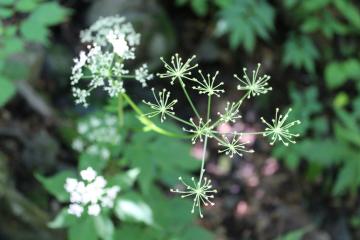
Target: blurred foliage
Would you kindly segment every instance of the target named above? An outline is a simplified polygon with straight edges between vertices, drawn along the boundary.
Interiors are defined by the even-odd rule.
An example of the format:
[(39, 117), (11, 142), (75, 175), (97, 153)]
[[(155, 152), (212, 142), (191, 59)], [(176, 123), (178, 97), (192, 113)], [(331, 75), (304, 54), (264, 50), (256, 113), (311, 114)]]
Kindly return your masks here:
[[(198, 239), (213, 239), (212, 235), (201, 227), (194, 225), (194, 215), (190, 214), (191, 202), (178, 199), (169, 199), (164, 192), (162, 185), (167, 189), (175, 184), (174, 175), (190, 176), (191, 172), (199, 168), (200, 162), (190, 156), (190, 145), (178, 140), (168, 141), (168, 138), (152, 132), (144, 133), (143, 126), (136, 118), (135, 113), (129, 112), (125, 113), (124, 125), (120, 129), (122, 142), (119, 147), (111, 150), (111, 159), (105, 162), (84, 152), (79, 154), (79, 171), (90, 166), (107, 179), (110, 185), (116, 184), (121, 187), (120, 196), (115, 204), (114, 213), (110, 211), (103, 211), (99, 216), (95, 217), (84, 214), (81, 218), (77, 218), (67, 213), (66, 209), (62, 210), (56, 218), (48, 225), (52, 228), (68, 228), (68, 239), (72, 240), (81, 239), (101, 239), (106, 240), (123, 238), (136, 239), (175, 239), (184, 240), (193, 239), (194, 235)], [(69, 194), (64, 190), (65, 178), (74, 176), (74, 172), (66, 170), (51, 177), (36, 176), (43, 186), (61, 202), (68, 202)], [(108, 112), (117, 112), (117, 101), (113, 101), (106, 108)], [(176, 131), (181, 131), (175, 125), (168, 123), (167, 128)], [(99, 112), (95, 115), (99, 117), (104, 113)], [(114, 219), (120, 220), (121, 224)], [(66, 130), (64, 134), (69, 135)]]
[(20, 61), (15, 61), (16, 56), (25, 54), (30, 43), (41, 44), (49, 44), (48, 40), (50, 35), (50, 30), (49, 28), (63, 22), (71, 12), (54, 1), (30, 0), (2, 0), (0, 3), (0, 53), (0, 88), (2, 91), (0, 98), (0, 107), (4, 105), (15, 93), (15, 87), (13, 82), (16, 80), (22, 80), (26, 77), (30, 70), (26, 64)]
[[(210, 1), (190, 0), (188, 1), (176, 1), (180, 4), (189, 3), (194, 12), (200, 16), (210, 14), (217, 26), (214, 30), (215, 36), (221, 28), (225, 29), (220, 33), (229, 33), (230, 48), (242, 46), (246, 52), (250, 53), (254, 51), (258, 38), (267, 41), (266, 45), (276, 45), (275, 34), (285, 34), (274, 29), (275, 13), (281, 19), (289, 30), (285, 32), (287, 37), (282, 41), (282, 66), (294, 69), (298, 71), (306, 70), (311, 85), (299, 91), (294, 83), (289, 86), (289, 93), (295, 114), (294, 119), (301, 119), (303, 124), (299, 128), (304, 138), (297, 144), (287, 148), (278, 146), (275, 150), (275, 155), (283, 159), (289, 168), (296, 169), (304, 159), (308, 164), (306, 173), (309, 180), (316, 180), (321, 176), (331, 182), (329, 191), (336, 196), (349, 192), (356, 193), (360, 184), (358, 176), (360, 172), (359, 150), (360, 122), (360, 53), (359, 45), (360, 21), (360, 9), (357, 2), (346, 0), (318, 0), (314, 1), (288, 0), (277, 2), (275, 6), (269, 1), (252, 1), (218, 0)], [(337, 166), (338, 170), (334, 180), (332, 175), (327, 174), (333, 166)], [(210, 13), (210, 9), (215, 9), (215, 14)], [(272, 31), (272, 38), (268, 35)], [(302, 79), (293, 79), (297, 82)], [(325, 85), (326, 91), (321, 87)]]

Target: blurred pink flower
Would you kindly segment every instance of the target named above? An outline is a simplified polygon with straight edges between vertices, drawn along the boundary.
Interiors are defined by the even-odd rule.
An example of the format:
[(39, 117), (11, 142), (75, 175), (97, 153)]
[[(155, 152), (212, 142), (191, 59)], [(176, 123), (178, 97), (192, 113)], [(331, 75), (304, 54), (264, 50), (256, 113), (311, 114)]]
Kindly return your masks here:
[(262, 169), (262, 174), (266, 176), (270, 176), (277, 172), (278, 168), (279, 170), (279, 165), (277, 160), (273, 158), (270, 158), (266, 160), (264, 165)]
[(235, 216), (239, 218), (241, 218), (248, 214), (249, 212), (249, 204), (248, 206), (247, 202), (243, 201), (239, 201), (236, 206), (235, 212)]
[(247, 185), (251, 187), (256, 187), (259, 183), (259, 179), (255, 171), (255, 168), (253, 164), (249, 163), (242, 164), (244, 165), (240, 167), (239, 172), (240, 178), (244, 180)]
[[(194, 145), (193, 146), (191, 150), (191, 155), (197, 159), (201, 160), (202, 159), (203, 149), (203, 144), (199, 143), (197, 143)], [(204, 155), (207, 156), (207, 153)]]
[(224, 123), (220, 124), (217, 128), (217, 131), (221, 133), (221, 134), (228, 133), (232, 132), (233, 130), (233, 129), (230, 124), (226, 123)]

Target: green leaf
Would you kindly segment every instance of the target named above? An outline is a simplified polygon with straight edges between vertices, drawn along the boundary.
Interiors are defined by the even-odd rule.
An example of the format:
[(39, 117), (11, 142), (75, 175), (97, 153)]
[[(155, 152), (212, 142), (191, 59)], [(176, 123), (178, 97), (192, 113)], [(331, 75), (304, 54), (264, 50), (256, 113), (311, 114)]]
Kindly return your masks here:
[(95, 171), (100, 172), (105, 168), (108, 161), (100, 158), (98, 156), (84, 152), (80, 154), (79, 161), (78, 169), (81, 170), (85, 169), (88, 167), (92, 167)]
[(355, 27), (356, 27), (358, 31), (360, 28), (360, 13), (358, 9), (360, 9), (358, 7), (351, 3), (351, 1), (343, 0), (335, 0), (334, 2), (336, 7), (347, 20)]
[(97, 240), (97, 234), (92, 217), (87, 216), (83, 216), (85, 217), (80, 218), (77, 222), (70, 227), (68, 233), (68, 239), (71, 240)]
[(208, 231), (203, 228), (198, 227), (200, 226), (193, 225), (191, 226), (189, 226), (185, 232), (180, 237), (181, 240), (187, 240), (202, 239), (211, 240), (215, 239), (213, 235)]
[(219, 12), (219, 16), (218, 23), (219, 21), (217, 32), (220, 33), (229, 33), (229, 42), (232, 49), (237, 48), (241, 43), (248, 53), (250, 53), (255, 49), (256, 39), (258, 37), (265, 40), (269, 38), (269, 33), (273, 28), (275, 12), (272, 6), (265, 1), (241, 0), (230, 0), (218, 3), (221, 7), (221, 11)]
[(142, 222), (150, 225), (154, 223), (153, 220), (153, 216), (151, 208), (144, 202), (138, 194), (133, 193), (129, 193), (124, 195), (116, 202), (115, 208), (115, 212), (118, 218), (123, 221), (130, 222)]
[(0, 107), (2, 107), (15, 95), (16, 91), (15, 87), (12, 82), (11, 82), (7, 79), (4, 77), (0, 76)]
[(108, 182), (110, 186), (115, 185), (116, 185), (120, 187), (122, 192), (127, 190), (131, 188), (132, 187), (140, 172), (140, 170), (136, 168), (137, 169), (131, 169), (124, 173), (120, 173), (111, 178)]
[(75, 176), (74, 172), (70, 171), (63, 171), (51, 177), (45, 177), (39, 174), (34, 175), (42, 184), (45, 189), (50, 193), (56, 197), (58, 201), (64, 202), (68, 200), (69, 199), (69, 195), (64, 188), (65, 183), (67, 178), (75, 177)]
[(20, 27), (20, 31), (22, 35), (26, 40), (40, 43), (45, 44), (48, 42), (49, 32), (48, 28), (37, 21), (31, 18), (27, 19), (21, 23)]
[(11, 18), (9, 17), (13, 16), (14, 12), (13, 10), (8, 8), (0, 7), (0, 18), (2, 19)]
[(39, 5), (31, 14), (29, 18), (32, 21), (36, 22), (40, 25), (45, 26), (51, 26), (56, 25), (64, 21), (70, 13), (69, 10), (63, 7), (56, 2), (54, 1), (52, 2), (45, 2)]
[(348, 60), (340, 62), (333, 62), (327, 65), (325, 71), (325, 78), (327, 85), (330, 89), (334, 89), (344, 84), (347, 80), (351, 79), (355, 79), (359, 80), (360, 78), (360, 61), (359, 61), (355, 59), (348, 59)]
[(357, 153), (356, 152), (354, 158), (348, 158), (344, 164), (345, 164), (341, 169), (338, 176), (337, 177), (335, 185), (333, 189), (333, 195), (338, 196), (344, 193), (348, 190), (352, 190), (354, 193), (359, 185), (360, 164)]
[(314, 72), (315, 68), (315, 60), (319, 59), (319, 54), (312, 40), (308, 36), (304, 35), (300, 35), (290, 34), (289, 38), (287, 39), (284, 47), (283, 60), (283, 64), (286, 66), (291, 65), (297, 69), (302, 69), (302, 68), (306, 69), (310, 73)]
[(96, 229), (97, 234), (101, 239), (106, 240), (110, 240), (114, 239), (114, 227), (113, 223), (110, 218), (105, 216), (99, 215), (94, 218), (95, 229)]
[(276, 239), (279, 240), (301, 240), (303, 236), (306, 232), (306, 230), (302, 229), (298, 229), (300, 230), (295, 230), (290, 232), (285, 235), (278, 238)]
[[(119, 239), (119, 240), (123, 239), (150, 240), (155, 240), (162, 239), (162, 234), (160, 234), (160, 231), (153, 228), (150, 228), (145, 226), (141, 226), (138, 224), (132, 224), (124, 223), (118, 228), (116, 230), (114, 239)], [(167, 238), (165, 239), (169, 239), (171, 238)]]
[(24, 45), (23, 40), (17, 37), (6, 37), (8, 38), (4, 38), (2, 44), (2, 53), (0, 53), (0, 56), (4, 56), (4, 57), (21, 52), (24, 48)]
[(74, 215), (68, 214), (67, 209), (62, 209), (59, 214), (55, 217), (55, 219), (48, 223), (48, 227), (51, 228), (55, 229), (68, 227), (75, 223), (77, 220), (77, 219)]
[(191, 0), (191, 4), (192, 8), (197, 15), (202, 16), (206, 15), (208, 11), (208, 0)]
[(9, 5), (13, 5), (15, 1), (16, 0), (1, 0), (0, 3), (0, 5), (9, 6)]
[(16, 2), (15, 9), (20, 12), (29, 12), (33, 10), (38, 4), (37, 0), (20, 0)]

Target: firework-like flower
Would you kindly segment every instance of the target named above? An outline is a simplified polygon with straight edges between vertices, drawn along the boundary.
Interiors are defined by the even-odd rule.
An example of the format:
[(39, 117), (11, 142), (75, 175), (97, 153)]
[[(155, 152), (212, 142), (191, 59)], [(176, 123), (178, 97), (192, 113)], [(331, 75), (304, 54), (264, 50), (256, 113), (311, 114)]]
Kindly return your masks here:
[(166, 72), (164, 73), (158, 73), (157, 75), (161, 78), (170, 78), (171, 80), (171, 84), (174, 84), (174, 80), (178, 80), (182, 82), (183, 79), (193, 80), (193, 78), (191, 78), (191, 70), (197, 67), (198, 65), (199, 64), (194, 64), (194, 65), (190, 62), (196, 57), (195, 55), (188, 59), (187, 59), (185, 63), (183, 63), (182, 59), (177, 53), (171, 57), (171, 64), (168, 64), (161, 56), (160, 60), (164, 63), (164, 67), (166, 68)]
[(285, 123), (292, 109), (290, 108), (285, 115), (279, 114), (279, 110), (277, 107), (276, 110), (275, 118), (272, 119), (272, 123), (267, 122), (263, 117), (261, 119), (263, 123), (267, 126), (263, 134), (265, 136), (270, 136), (271, 140), (270, 144), (272, 145), (278, 140), (282, 142), (286, 147), (290, 143), (296, 143), (296, 141), (292, 139), (299, 136), (299, 134), (295, 134), (290, 132), (289, 129), (293, 126), (302, 123), (298, 120), (293, 121), (289, 123)]
[(154, 88), (152, 88), (153, 95), (155, 99), (156, 103), (146, 102), (148, 101), (143, 101), (144, 103), (150, 107), (153, 111), (145, 114), (144, 115), (151, 118), (152, 117), (156, 117), (154, 116), (160, 115), (161, 122), (162, 122), (166, 119), (166, 115), (175, 115), (174, 111), (173, 110), (173, 106), (177, 103), (177, 99), (169, 101), (170, 96), (170, 92), (165, 89), (164, 89), (158, 93), (158, 97), (156, 96)]
[(183, 128), (183, 131), (191, 133), (193, 136), (191, 140), (194, 145), (198, 140), (201, 142), (203, 142), (204, 137), (208, 137), (211, 138), (215, 132), (213, 129), (213, 127), (211, 124), (211, 120), (204, 122), (201, 117), (197, 125), (191, 117), (189, 122), (193, 128), (191, 129)]
[(236, 154), (240, 156), (243, 156), (243, 152), (253, 153), (255, 151), (251, 149), (249, 150), (247, 150), (244, 146), (250, 142), (244, 142), (246, 143), (239, 141), (241, 140), (241, 136), (236, 137), (236, 136), (233, 137), (231, 141), (225, 136), (223, 136), (223, 141), (218, 143), (218, 145), (224, 147), (221, 149), (217, 151), (220, 153), (225, 153), (225, 154), (230, 156), (231, 159), (235, 154)]
[(210, 199), (214, 199), (214, 195), (213, 194), (217, 193), (217, 189), (213, 189), (212, 183), (211, 185), (211, 180), (204, 177), (202, 181), (201, 180), (197, 182), (195, 181), (194, 177), (190, 178), (192, 179), (192, 184), (188, 184), (181, 178), (183, 177), (179, 177), (179, 179), (185, 187), (185, 189), (184, 190), (176, 189), (170, 189), (171, 192), (181, 194), (181, 197), (184, 198), (189, 197), (193, 197), (193, 204), (192, 208), (191, 213), (195, 213), (195, 208), (198, 208), (198, 211), (201, 218), (203, 218), (203, 213), (202, 215), (201, 207), (202, 205), (206, 206), (210, 205), (212, 206), (216, 204)]
[(267, 92), (272, 90), (272, 88), (268, 86), (268, 81), (271, 77), (267, 75), (259, 76), (258, 75), (261, 64), (259, 63), (258, 62), (257, 69), (252, 71), (252, 76), (251, 80), (247, 74), (247, 69), (243, 67), (243, 74), (244, 72), (243, 79), (242, 79), (235, 74), (234, 73), (234, 77), (240, 81), (240, 83), (237, 88), (239, 90), (244, 90), (248, 92), (248, 98), (250, 98), (250, 96), (257, 96), (261, 94), (266, 94)]
[(215, 80), (219, 72), (217, 70), (213, 77), (211, 77), (209, 73), (208, 75), (207, 73), (206, 78), (203, 74), (201, 70), (198, 70), (199, 74), (201, 75), (202, 81), (200, 81), (194, 78), (193, 80), (199, 85), (197, 86), (193, 86), (193, 90), (194, 89), (199, 91), (199, 94), (206, 94), (209, 96), (215, 95), (218, 97), (220, 97), (220, 93), (224, 93), (225, 92), (224, 90), (220, 88), (224, 83), (222, 82), (215, 84)]
[(231, 102), (227, 102), (224, 113), (217, 112), (220, 117), (220, 121), (224, 123), (232, 122), (235, 123), (237, 119), (241, 118), (241, 115), (239, 115), (239, 104), (234, 102), (230, 103)]

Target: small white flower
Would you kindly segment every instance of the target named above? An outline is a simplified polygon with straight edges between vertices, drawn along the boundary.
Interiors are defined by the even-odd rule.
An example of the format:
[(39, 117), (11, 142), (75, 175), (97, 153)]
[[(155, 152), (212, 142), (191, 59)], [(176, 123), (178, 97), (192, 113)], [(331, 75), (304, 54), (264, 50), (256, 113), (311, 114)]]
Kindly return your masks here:
[(101, 176), (97, 176), (95, 179), (95, 180), (93, 184), (98, 188), (103, 188), (105, 187), (107, 183), (105, 179), (103, 179), (105, 178)]
[(78, 217), (80, 217), (82, 214), (84, 210), (84, 209), (81, 205), (74, 203), (76, 204), (70, 204), (68, 209), (68, 213), (72, 215), (74, 215)]
[(67, 192), (71, 192), (75, 190), (77, 188), (78, 184), (78, 183), (77, 179), (71, 178), (67, 178), (66, 181), (65, 185), (65, 189)]
[(124, 87), (123, 86), (123, 82), (121, 81), (110, 79), (109, 81), (109, 85), (103, 89), (106, 91), (107, 91), (110, 97), (115, 97), (119, 95), (119, 93), (124, 93), (125, 91)]
[(80, 174), (83, 180), (89, 181), (89, 182), (94, 180), (97, 174), (91, 167), (89, 167), (86, 169), (81, 171)]
[(106, 193), (109, 198), (114, 199), (115, 199), (116, 196), (120, 190), (120, 187), (116, 186), (114, 186), (110, 188), (108, 189), (107, 189)]
[(81, 104), (85, 107), (89, 106), (88, 105), (87, 101), (87, 97), (90, 96), (90, 92), (88, 90), (76, 88), (72, 88), (73, 95), (75, 98), (75, 103), (77, 104)]
[(75, 150), (80, 152), (83, 151), (84, 147), (84, 144), (82, 140), (80, 139), (75, 139), (72, 144), (72, 148)]
[(88, 213), (89, 215), (98, 216), (101, 210), (100, 206), (97, 204), (93, 204), (89, 206), (88, 209)]
[(108, 41), (112, 44), (113, 48), (113, 51), (121, 57), (123, 57), (128, 50), (129, 52), (129, 47), (126, 40), (125, 41), (125, 36), (122, 34), (115, 34), (112, 30), (107, 36)]
[(149, 73), (147, 64), (143, 64), (141, 67), (135, 70), (135, 79), (141, 83), (143, 87), (147, 86), (147, 81), (153, 79), (153, 74), (151, 74)]
[(97, 173), (90, 167), (80, 172), (81, 178), (86, 181), (79, 181), (76, 179), (70, 178), (66, 179), (66, 182), (64, 186), (65, 190), (70, 194), (70, 202), (68, 210), (69, 214), (76, 215), (74, 216), (80, 217), (87, 208), (87, 214), (95, 216), (99, 215), (101, 211), (101, 207), (112, 208), (117, 195), (121, 188), (117, 186), (113, 186), (109, 188), (106, 188), (107, 181), (101, 176), (97, 176)]

